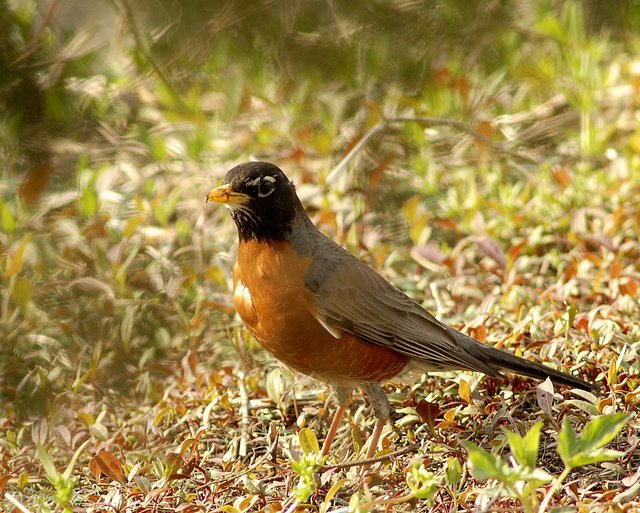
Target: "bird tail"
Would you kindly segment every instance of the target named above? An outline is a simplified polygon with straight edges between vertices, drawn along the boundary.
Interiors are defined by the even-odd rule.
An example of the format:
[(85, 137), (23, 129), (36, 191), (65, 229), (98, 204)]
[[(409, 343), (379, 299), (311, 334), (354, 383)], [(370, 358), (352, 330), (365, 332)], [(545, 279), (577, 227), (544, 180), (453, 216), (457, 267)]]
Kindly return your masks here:
[(524, 359), (502, 350), (481, 343), (459, 332), (455, 332), (455, 336), (459, 343), (461, 348), (473, 357), (498, 371), (502, 370), (525, 376), (543, 380), (549, 378), (556, 384), (561, 384), (589, 391), (594, 391), (598, 389), (597, 385), (588, 382), (569, 374), (559, 371), (550, 367)]

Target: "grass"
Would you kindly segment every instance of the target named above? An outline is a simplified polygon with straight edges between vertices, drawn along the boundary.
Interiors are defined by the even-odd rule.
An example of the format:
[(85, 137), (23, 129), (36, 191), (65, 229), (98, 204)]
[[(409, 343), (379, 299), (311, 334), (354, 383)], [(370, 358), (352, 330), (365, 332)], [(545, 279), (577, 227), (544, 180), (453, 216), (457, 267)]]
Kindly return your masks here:
[[(418, 89), (388, 84), (376, 96), (310, 78), (291, 83), (259, 59), (229, 67), (222, 47), (205, 68), (212, 78), (179, 91), (152, 73), (142, 74), (123, 56), (125, 66), (108, 70), (99, 80), (74, 82), (73, 97), (100, 120), (99, 128), (72, 139), (55, 135), (51, 160), (18, 173), (6, 171), (0, 187), (0, 358), (0, 489), (25, 510), (206, 511), (384, 511), (442, 511), (569, 508), (579, 511), (631, 511), (638, 506), (637, 418), (639, 361), (640, 149), (634, 118), (637, 107), (638, 60), (615, 40), (586, 31), (579, 3), (568, 3), (561, 11), (540, 11), (529, 30), (505, 30), (498, 35), (500, 62), (482, 61), (471, 66), (455, 53), (433, 68)], [(497, 380), (466, 372), (421, 376), (412, 384), (391, 383), (385, 386), (394, 407), (393, 422), (383, 433), (384, 452), (406, 451), (372, 467), (363, 485), (359, 467), (342, 465), (357, 458), (374, 423), (367, 401), (357, 394), (325, 467), (319, 467), (314, 439), (322, 439), (335, 406), (323, 385), (283, 369), (246, 334), (232, 308), (229, 290), (236, 230), (224, 209), (204, 204), (204, 195), (234, 163), (255, 158), (272, 160), (293, 179), (316, 224), (441, 318), (485, 342), (580, 375), (603, 386), (599, 395), (553, 390), (516, 376)], [(619, 420), (607, 439), (610, 461), (572, 460), (568, 433), (586, 433), (600, 419)], [(522, 460), (529, 472), (550, 476), (521, 493)], [(500, 472), (478, 471), (478, 461), (493, 462)], [(130, 61), (145, 60), (131, 47)]]

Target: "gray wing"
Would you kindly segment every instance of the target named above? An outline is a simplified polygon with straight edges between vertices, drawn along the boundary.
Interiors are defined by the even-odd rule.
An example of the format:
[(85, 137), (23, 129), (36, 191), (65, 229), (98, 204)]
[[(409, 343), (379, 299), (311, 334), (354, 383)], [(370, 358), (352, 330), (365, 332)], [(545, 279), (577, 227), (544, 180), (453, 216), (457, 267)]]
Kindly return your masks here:
[(400, 353), (421, 361), (427, 370), (445, 370), (464, 369), (478, 371), (494, 376), (499, 374), (496, 370), (470, 354), (461, 347), (456, 336), (457, 332), (443, 324), (414, 301), (383, 278), (371, 268), (331, 241), (333, 249), (317, 253), (331, 257), (317, 258), (307, 274), (306, 287), (312, 292), (318, 319), (335, 337), (342, 331), (356, 336), (366, 342), (389, 347)]

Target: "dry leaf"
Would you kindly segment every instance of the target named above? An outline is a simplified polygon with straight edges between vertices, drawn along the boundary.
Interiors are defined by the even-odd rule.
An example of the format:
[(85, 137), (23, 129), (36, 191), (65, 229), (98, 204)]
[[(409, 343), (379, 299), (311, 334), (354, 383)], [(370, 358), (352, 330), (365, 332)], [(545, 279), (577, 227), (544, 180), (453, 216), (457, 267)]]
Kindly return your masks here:
[(51, 162), (45, 162), (32, 166), (25, 175), (19, 188), (19, 195), (24, 202), (31, 205), (38, 200), (48, 185), (52, 170)]
[(468, 404), (474, 404), (472, 399), (470, 386), (468, 382), (464, 379), (460, 379), (459, 388), (458, 392), (461, 398)]
[(484, 235), (472, 237), (472, 241), (475, 242), (482, 253), (492, 259), (503, 269), (506, 267), (506, 260), (505, 255), (498, 241), (490, 236)]
[(425, 400), (421, 400), (416, 406), (416, 411), (423, 421), (433, 430), (436, 420), (440, 413), (440, 408), (438, 404), (429, 402)]
[(7, 484), (9, 482), (10, 476), (8, 475), (4, 475), (0, 476), (0, 497), (2, 497)]
[(101, 472), (112, 480), (121, 484), (125, 484), (125, 476), (121, 464), (115, 456), (110, 451), (103, 450), (93, 457), (89, 463), (89, 469), (97, 480)]
[(536, 395), (538, 404), (541, 409), (548, 417), (552, 418), (552, 409), (554, 394), (554, 387), (552, 382), (549, 377), (537, 386), (536, 391)]
[(563, 188), (568, 187), (571, 183), (571, 176), (566, 168), (556, 168), (552, 173), (553, 180), (559, 185)]

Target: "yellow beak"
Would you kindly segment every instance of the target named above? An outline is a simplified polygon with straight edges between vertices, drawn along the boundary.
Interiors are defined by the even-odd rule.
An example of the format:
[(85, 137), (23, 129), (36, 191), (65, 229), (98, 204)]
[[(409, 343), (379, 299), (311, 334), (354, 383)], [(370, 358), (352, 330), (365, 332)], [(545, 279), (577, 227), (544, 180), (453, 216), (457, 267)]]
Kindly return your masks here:
[(206, 202), (214, 202), (223, 203), (231, 205), (246, 205), (251, 199), (251, 197), (245, 194), (233, 191), (228, 183), (211, 190), (206, 197)]

